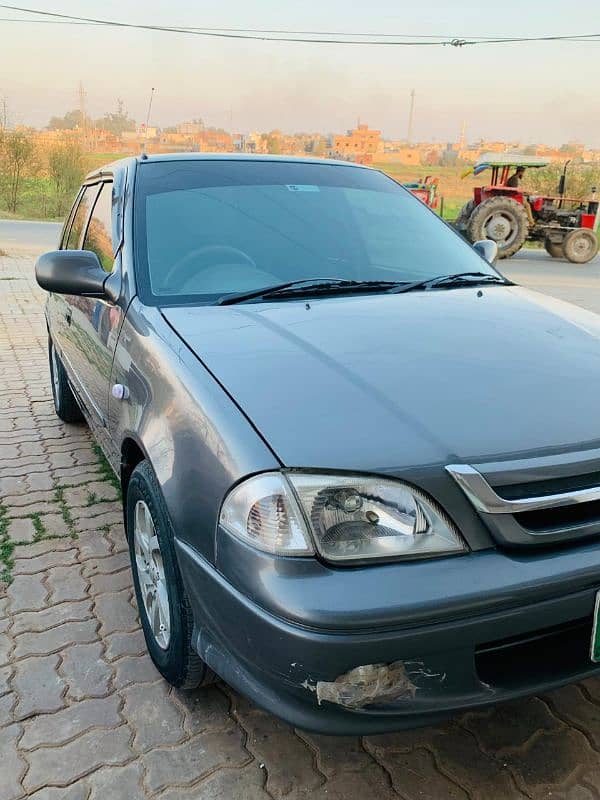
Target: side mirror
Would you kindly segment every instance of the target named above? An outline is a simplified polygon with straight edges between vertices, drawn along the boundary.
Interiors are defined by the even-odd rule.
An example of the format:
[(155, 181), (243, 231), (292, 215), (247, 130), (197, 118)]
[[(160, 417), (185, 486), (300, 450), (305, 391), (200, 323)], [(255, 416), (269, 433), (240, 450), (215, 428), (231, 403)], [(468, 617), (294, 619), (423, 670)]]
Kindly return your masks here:
[(58, 250), (43, 254), (37, 261), (35, 267), (35, 272), (37, 283), (41, 288), (51, 292), (92, 297), (104, 297), (106, 293), (104, 285), (109, 276), (106, 271), (102, 269), (98, 257), (94, 252), (83, 250)]
[(492, 240), (486, 239), (484, 240), (479, 240), (473, 244), (473, 249), (483, 258), (492, 265), (495, 265), (498, 258), (498, 247), (496, 242)]

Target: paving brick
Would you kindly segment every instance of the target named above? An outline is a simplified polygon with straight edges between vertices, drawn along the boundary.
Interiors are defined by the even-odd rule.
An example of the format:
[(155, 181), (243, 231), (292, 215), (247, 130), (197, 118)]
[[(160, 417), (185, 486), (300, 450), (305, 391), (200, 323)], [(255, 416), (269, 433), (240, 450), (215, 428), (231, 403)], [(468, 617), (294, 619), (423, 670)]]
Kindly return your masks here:
[(46, 535), (55, 536), (64, 536), (71, 533), (69, 526), (63, 517), (61, 513), (52, 513), (48, 514), (45, 514), (40, 518), (45, 530)]
[(17, 750), (17, 741), (21, 733), (21, 725), (10, 725), (2, 730), (0, 737), (0, 799), (5, 800), (16, 800), (24, 795), (20, 781), (24, 774), (27, 766)]
[(41, 501), (43, 502), (35, 502), (25, 506), (8, 506), (7, 515), (7, 519), (20, 518), (30, 515), (37, 514), (41, 515), (56, 514), (60, 512), (59, 506), (53, 502)]
[(215, 685), (198, 689), (185, 691), (173, 688), (173, 696), (184, 710), (185, 716), (184, 726), (191, 735), (204, 730), (225, 727), (229, 722), (229, 698)]
[(36, 536), (36, 529), (33, 520), (29, 518), (22, 518), (20, 519), (13, 519), (8, 524), (8, 535), (11, 541), (15, 542), (19, 541), (29, 543), (33, 542)]
[(148, 654), (145, 652), (140, 656), (127, 656), (120, 659), (115, 665), (115, 673), (114, 684), (116, 688), (121, 688), (132, 683), (147, 683), (156, 681), (159, 676), (159, 674)]
[(242, 734), (239, 728), (233, 725), (223, 731), (200, 734), (180, 745), (176, 745), (169, 748), (155, 748), (145, 756), (146, 774), (146, 785), (154, 792), (174, 784), (182, 786), (190, 784), (221, 767), (240, 767), (246, 764), (250, 759), (242, 744)]
[[(593, 745), (596, 749), (600, 749), (600, 706), (589, 700), (578, 686), (570, 685), (553, 692), (544, 698), (555, 712), (559, 715), (561, 720), (577, 728), (585, 730)], [(556, 720), (556, 730), (561, 726)]]
[[(474, 800), (487, 800), (491, 797), (518, 799), (521, 795), (515, 784), (512, 771), (504, 765), (505, 759), (498, 761), (494, 756), (488, 755), (479, 748), (475, 736), (452, 722), (440, 726), (412, 731), (406, 731), (391, 735), (369, 737), (366, 741), (367, 748), (390, 775), (394, 786), (400, 794), (405, 791), (407, 759), (399, 766), (398, 753), (410, 754), (415, 748), (426, 749), (432, 754), (434, 763), (450, 784), (460, 788)], [(411, 786), (415, 784), (410, 777)]]
[(98, 458), (95, 453), (90, 446), (88, 447), (84, 447), (77, 449), (72, 452), (73, 457), (76, 461), (77, 464), (83, 465), (87, 465), (94, 464), (98, 462)]
[(67, 622), (84, 620), (91, 617), (92, 600), (66, 602), (51, 606), (43, 610), (18, 613), (13, 618), (13, 625), (11, 629), (11, 635), (16, 636), (27, 631), (34, 632), (44, 631)]
[(463, 719), (464, 723), (475, 736), (481, 747), (491, 755), (508, 747), (519, 747), (527, 743), (531, 736), (541, 731), (551, 731), (560, 729), (561, 725), (559, 721), (549, 710), (546, 704), (540, 699), (533, 697), (510, 703), (506, 703), (486, 709), (466, 714)]
[(99, 574), (93, 575), (90, 579), (90, 595), (96, 595), (113, 592), (118, 592), (127, 589), (133, 589), (133, 580), (130, 568), (127, 568), (120, 571), (107, 574)]
[(89, 465), (82, 471), (82, 467), (54, 468), (51, 473), (54, 480), (57, 480), (60, 484), (65, 486), (78, 485), (98, 479), (99, 475), (99, 467), (96, 469), (93, 465)]
[(15, 659), (23, 658), (32, 655), (39, 655), (61, 651), (69, 644), (88, 643), (95, 641), (99, 638), (96, 633), (97, 621), (92, 619), (80, 622), (68, 622), (43, 632), (33, 633), (25, 633), (15, 637), (16, 646), (13, 654)]
[[(87, 800), (89, 790), (83, 782), (79, 782), (68, 787), (62, 787), (56, 788), (48, 787), (41, 789), (33, 794), (28, 795), (29, 800)], [(109, 800), (109, 798), (104, 799)]]
[[(265, 772), (255, 762), (240, 769), (221, 768), (192, 788), (187, 789), (173, 788), (160, 795), (160, 800), (273, 800), (263, 787), (265, 776)], [(359, 800), (380, 800), (376, 795), (365, 794)], [(350, 798), (339, 798), (332, 794), (331, 800), (350, 800)], [(441, 796), (435, 800), (442, 800)]]
[(63, 743), (93, 728), (107, 728), (119, 726), (122, 721), (119, 711), (121, 703), (118, 695), (114, 694), (105, 698), (85, 699), (53, 714), (45, 714), (23, 723), (24, 734), (18, 745), (21, 749), (30, 750), (42, 745), (55, 746)]
[[(4, 498), (9, 495), (21, 494), (28, 491), (27, 479), (23, 477), (7, 477), (5, 478), (0, 478), (0, 498)], [(1, 450), (4, 445), (0, 445)]]
[[(402, 800), (450, 800), (469, 800), (469, 795), (457, 784), (439, 771), (431, 752), (423, 747), (417, 747), (407, 752), (395, 752), (384, 758), (383, 763), (391, 778), (393, 789)], [(501, 797), (505, 800), (515, 800), (522, 796), (518, 791)], [(489, 794), (488, 799), (500, 800), (500, 796)]]
[(27, 486), (30, 491), (47, 490), (53, 489), (54, 482), (51, 473), (36, 473), (30, 475), (26, 478)]
[[(370, 796), (376, 797), (380, 800), (397, 800), (398, 796), (391, 785), (387, 774), (364, 748), (359, 738), (318, 736), (299, 732), (298, 737), (308, 744), (314, 756), (319, 773), (326, 778), (327, 782), (323, 782), (316, 794), (322, 794), (328, 798), (342, 798), (346, 800), (360, 799)], [(304, 789), (305, 784), (301, 783), (293, 788), (300, 786)]]
[(235, 708), (235, 715), (248, 735), (246, 747), (259, 763), (264, 763), (268, 774), (266, 789), (272, 797), (279, 798), (288, 795), (295, 786), (302, 786), (305, 790), (313, 791), (320, 787), (323, 782), (322, 776), (315, 771), (313, 764), (313, 755), (306, 743), (299, 738), (289, 726), (258, 709), (244, 698), (238, 697)]
[(81, 575), (81, 567), (77, 564), (65, 567), (54, 567), (47, 575), (46, 584), (50, 591), (50, 595), (49, 602), (56, 603), (72, 600), (86, 599), (87, 593), (87, 581)]
[(15, 721), (13, 711), (14, 707), (16, 704), (16, 697), (13, 692), (9, 692), (0, 696), (0, 729), (10, 723)]
[(50, 469), (55, 470), (61, 467), (74, 467), (76, 464), (74, 457), (70, 452), (60, 452), (58, 453), (49, 453), (47, 457), (48, 459)]
[[(13, 575), (32, 574), (44, 571), (56, 566), (63, 566), (69, 564), (75, 563), (77, 559), (77, 552), (75, 549), (65, 550), (58, 548), (54, 550), (35, 557), (20, 557), (15, 559), (15, 565), (13, 569)], [(61, 540), (50, 540), (54, 542)]]
[(589, 745), (585, 737), (576, 729), (563, 727), (559, 730), (546, 733), (532, 738), (526, 747), (513, 750), (504, 750), (501, 757), (514, 774), (518, 785), (521, 789), (535, 797), (547, 797), (553, 789), (562, 788), (575, 781), (578, 775), (587, 771), (592, 772), (598, 768), (598, 754)]
[(62, 654), (61, 672), (68, 685), (68, 696), (78, 700), (88, 697), (102, 697), (110, 691), (113, 672), (103, 658), (102, 646), (100, 642), (89, 644), (82, 644), (74, 645), (65, 649)]
[(36, 714), (52, 712), (63, 708), (65, 704), (64, 695), (66, 687), (64, 682), (58, 673), (59, 658), (55, 655), (47, 655), (25, 659), (15, 663), (15, 672), (12, 682), (12, 687), (18, 697), (18, 701), (15, 709), (15, 719), (22, 719)]
[(19, 546), (15, 548), (14, 554), (15, 560), (26, 559), (31, 559), (40, 555), (55, 552), (59, 552), (68, 550), (72, 550), (75, 546), (72, 539), (43, 539), (33, 544), (26, 546)]
[(23, 782), (26, 790), (30, 792), (45, 785), (56, 786), (66, 786), (95, 769), (112, 764), (124, 764), (132, 758), (133, 754), (129, 746), (130, 732), (126, 725), (119, 728), (107, 730), (96, 729), (82, 735), (61, 747), (59, 759), (55, 748), (41, 747), (26, 755), (30, 766)]
[(120, 553), (104, 558), (96, 558), (87, 560), (83, 565), (82, 574), (86, 577), (90, 577), (97, 574), (109, 574), (123, 569), (129, 566), (129, 558), (128, 553)]
[(105, 533), (105, 537), (111, 542), (112, 548), (114, 553), (123, 552), (128, 550), (128, 546), (123, 523), (121, 520), (118, 524), (111, 525)]
[(106, 647), (106, 657), (108, 661), (113, 661), (127, 655), (143, 655), (146, 651), (146, 647), (144, 637), (141, 628), (132, 633), (116, 633), (105, 637), (104, 640)]
[(33, 575), (20, 575), (16, 577), (8, 588), (7, 593), (7, 598), (10, 602), (10, 608), (12, 613), (17, 613), (23, 611), (43, 609), (46, 605), (46, 599), (48, 591), (44, 583), (45, 573), (37, 573)]
[(93, 558), (100, 558), (112, 555), (112, 547), (111, 543), (104, 535), (103, 531), (97, 530), (95, 531), (87, 531), (81, 534), (78, 543), (81, 560)]
[(115, 592), (99, 595), (95, 599), (95, 613), (101, 624), (101, 633), (103, 636), (118, 631), (131, 631), (136, 629), (139, 625), (137, 617), (137, 611), (129, 601), (130, 591), (126, 590), (127, 591)]
[[(65, 489), (64, 494), (65, 501), (70, 508), (89, 506), (91, 513), (95, 507), (102, 510), (114, 510), (113, 506), (107, 507), (102, 501), (110, 501), (114, 502), (118, 501), (118, 496), (116, 490), (109, 481), (95, 481), (94, 482), (81, 486)], [(91, 515), (96, 516), (92, 512)]]
[(135, 762), (122, 767), (111, 767), (98, 770), (91, 775), (86, 782), (90, 789), (90, 794), (88, 800), (146, 800), (147, 796), (142, 786), (143, 774), (142, 764)]
[(55, 502), (55, 496), (53, 491), (34, 491), (23, 494), (19, 494), (7, 497), (4, 498), (4, 504), (14, 509), (25, 508), (31, 505), (39, 503), (51, 503)]
[(152, 748), (180, 742), (188, 736), (183, 728), (183, 712), (173, 701), (170, 691), (170, 687), (163, 681), (158, 681), (150, 685), (142, 684), (131, 686), (122, 693), (125, 700), (124, 715), (127, 721), (134, 731), (133, 745), (134, 749), (144, 752)]
[(7, 693), (8, 693), (10, 689), (9, 684), (10, 679), (13, 670), (12, 665), (7, 665), (0, 668), (0, 696), (2, 696)]
[(100, 513), (95, 516), (84, 517), (78, 516), (76, 512), (73, 515), (75, 522), (75, 528), (78, 533), (83, 534), (87, 531), (99, 530), (109, 526), (121, 523), (123, 518), (122, 511), (118, 509), (117, 504), (113, 504), (114, 510), (103, 513)]

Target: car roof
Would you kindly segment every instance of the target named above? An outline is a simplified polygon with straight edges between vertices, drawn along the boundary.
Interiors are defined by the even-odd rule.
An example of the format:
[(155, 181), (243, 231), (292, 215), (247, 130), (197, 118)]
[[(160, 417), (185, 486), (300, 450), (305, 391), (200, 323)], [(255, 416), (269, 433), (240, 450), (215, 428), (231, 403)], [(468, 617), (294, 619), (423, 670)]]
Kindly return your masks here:
[(517, 153), (500, 153), (488, 152), (480, 156), (474, 167), (481, 167), (485, 165), (492, 167), (514, 166), (515, 167), (527, 167), (534, 168), (547, 166), (550, 162), (549, 160), (540, 156), (534, 156)]
[(143, 154), (114, 161), (93, 170), (86, 177), (86, 182), (104, 176), (111, 175), (120, 170), (126, 169), (129, 164), (136, 163), (140, 165), (151, 163), (185, 161), (247, 161), (301, 163), (349, 167), (363, 169), (370, 169), (370, 167), (358, 163), (340, 160), (305, 157), (299, 157), (280, 155), (259, 155), (243, 153), (203, 153), (186, 152), (182, 153), (171, 153)]

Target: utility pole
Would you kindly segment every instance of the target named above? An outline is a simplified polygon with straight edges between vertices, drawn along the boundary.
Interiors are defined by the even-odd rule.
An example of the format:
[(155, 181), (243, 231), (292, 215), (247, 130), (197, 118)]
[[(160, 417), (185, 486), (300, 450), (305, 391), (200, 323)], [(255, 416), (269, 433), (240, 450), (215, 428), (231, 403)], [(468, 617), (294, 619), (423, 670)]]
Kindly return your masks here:
[(463, 121), (462, 124), (460, 137), (459, 142), (459, 150), (463, 150), (465, 146), (466, 142), (465, 134), (466, 132), (466, 121)]
[(148, 129), (153, 98), (155, 90), (155, 87), (151, 87), (151, 91), (149, 101), (147, 112), (145, 128), (143, 149), (145, 152), (145, 147), (148, 135)]
[(86, 150), (87, 132), (87, 119), (85, 107), (85, 99), (86, 93), (82, 83), (80, 80), (78, 89), (79, 99), (80, 121), (82, 133), (82, 139), (83, 149)]
[(412, 143), (413, 129), (414, 117), (415, 95), (415, 91), (416, 90), (412, 89), (410, 95), (410, 104), (408, 124), (407, 141), (409, 145)]
[(8, 119), (7, 102), (6, 97), (2, 97), (2, 109), (0, 121), (0, 133), (6, 131), (8, 128)]

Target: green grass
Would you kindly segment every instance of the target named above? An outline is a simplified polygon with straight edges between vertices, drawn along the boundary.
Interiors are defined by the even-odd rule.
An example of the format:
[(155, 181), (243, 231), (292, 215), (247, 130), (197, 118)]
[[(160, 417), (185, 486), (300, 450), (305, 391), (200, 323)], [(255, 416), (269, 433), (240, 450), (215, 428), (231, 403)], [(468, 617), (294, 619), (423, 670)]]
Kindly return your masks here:
[(69, 508), (64, 497), (64, 488), (56, 483), (54, 493), (54, 498), (61, 510), (62, 517), (69, 531), (72, 538), (77, 538), (77, 534), (75, 531), (75, 524)]
[(12, 580), (11, 571), (14, 565), (14, 559), (12, 558), (14, 550), (14, 543), (9, 540), (8, 533), (8, 525), (7, 510), (4, 505), (0, 505), (0, 588), (2, 584), (10, 584)]
[(108, 481), (113, 486), (117, 492), (119, 499), (122, 499), (121, 487), (119, 479), (118, 479), (100, 447), (96, 442), (92, 446), (100, 467), (100, 471), (104, 480)]

